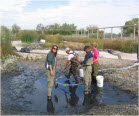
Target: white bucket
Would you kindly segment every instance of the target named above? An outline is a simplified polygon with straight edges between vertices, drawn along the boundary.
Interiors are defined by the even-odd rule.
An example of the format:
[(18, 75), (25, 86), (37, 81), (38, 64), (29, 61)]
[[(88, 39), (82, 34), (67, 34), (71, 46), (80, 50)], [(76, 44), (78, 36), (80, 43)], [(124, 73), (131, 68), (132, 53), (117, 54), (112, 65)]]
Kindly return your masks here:
[(96, 78), (97, 82), (97, 86), (99, 87), (103, 87), (103, 83), (104, 77), (100, 75), (99, 74)]
[(84, 74), (83, 69), (79, 69), (79, 73), (80, 77), (84, 77)]

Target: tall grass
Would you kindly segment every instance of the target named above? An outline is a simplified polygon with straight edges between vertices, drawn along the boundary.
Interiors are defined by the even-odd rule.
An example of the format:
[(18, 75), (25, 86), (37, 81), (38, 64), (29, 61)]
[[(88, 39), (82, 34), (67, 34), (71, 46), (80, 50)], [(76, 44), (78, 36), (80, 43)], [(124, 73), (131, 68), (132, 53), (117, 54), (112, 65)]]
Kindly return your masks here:
[(25, 43), (30, 43), (34, 42), (35, 39), (37, 39), (37, 35), (38, 36), (36, 32), (35, 31), (25, 30), (23, 31), (22, 31), (20, 35), (21, 39), (22, 42)]
[[(60, 48), (71, 47), (69, 48), (80, 49), (84, 49), (82, 48), (86, 45), (92, 46), (90, 45), (94, 42), (98, 43), (98, 49), (111, 49), (120, 51), (125, 52), (131, 53), (135, 53), (137, 52), (137, 48), (138, 44), (137, 40), (129, 39), (123, 40), (119, 39), (115, 40), (105, 39), (106, 40), (100, 39), (91, 39), (84, 37), (83, 38), (79, 37), (68, 37), (56, 35), (49, 35), (45, 37), (45, 39), (47, 43), (51, 43), (52, 46), (53, 43), (58, 45)], [(50, 48), (50, 44), (45, 44), (44, 47), (48, 47), (49, 46)], [(66, 43), (61, 43), (64, 41), (69, 41)]]
[(1, 29), (1, 58), (3, 61), (6, 57), (7, 56), (10, 54), (11, 55), (18, 55), (12, 50), (11, 39), (11, 35), (10, 30), (6, 27), (2, 26)]

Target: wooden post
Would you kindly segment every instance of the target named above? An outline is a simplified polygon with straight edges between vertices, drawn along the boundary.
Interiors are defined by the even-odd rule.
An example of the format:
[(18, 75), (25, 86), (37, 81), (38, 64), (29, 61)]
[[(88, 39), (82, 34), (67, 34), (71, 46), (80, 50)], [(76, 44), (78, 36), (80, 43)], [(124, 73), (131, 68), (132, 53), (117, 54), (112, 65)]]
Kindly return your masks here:
[(105, 39), (105, 29), (104, 27), (104, 32), (103, 39)]
[[(139, 64), (139, 38), (136, 39), (138, 39), (138, 43), (137, 54), (137, 61)], [(139, 30), (138, 32), (138, 38), (139, 36)]]
[(93, 27), (92, 29), (92, 39), (93, 37)]
[(134, 41), (135, 39), (135, 35), (136, 27), (134, 25)]
[(98, 40), (98, 35), (99, 33), (97, 28), (97, 30), (97, 38)]
[(121, 40), (123, 36), (123, 27), (121, 27)]
[(79, 36), (79, 30), (78, 32), (78, 38)]
[(89, 30), (88, 32), (88, 39), (89, 37)]
[(81, 38), (82, 36), (82, 29), (81, 31)]
[(111, 38), (112, 40), (113, 29), (112, 27), (111, 30)]
[(76, 32), (76, 38), (77, 36), (77, 30)]
[(85, 36), (85, 29), (84, 31), (84, 38)]

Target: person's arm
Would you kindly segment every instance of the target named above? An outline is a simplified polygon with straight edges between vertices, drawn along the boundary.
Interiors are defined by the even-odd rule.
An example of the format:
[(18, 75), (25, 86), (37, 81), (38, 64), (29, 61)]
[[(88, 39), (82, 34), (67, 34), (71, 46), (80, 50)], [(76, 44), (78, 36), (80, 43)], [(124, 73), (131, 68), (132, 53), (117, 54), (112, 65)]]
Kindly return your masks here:
[(97, 57), (96, 60), (93, 61), (93, 63), (99, 60), (99, 57)]
[(65, 68), (65, 70), (68, 66), (70, 62), (70, 60), (67, 60), (67, 62)]
[(51, 76), (55, 76), (54, 75), (52, 68), (52, 65), (49, 65)]

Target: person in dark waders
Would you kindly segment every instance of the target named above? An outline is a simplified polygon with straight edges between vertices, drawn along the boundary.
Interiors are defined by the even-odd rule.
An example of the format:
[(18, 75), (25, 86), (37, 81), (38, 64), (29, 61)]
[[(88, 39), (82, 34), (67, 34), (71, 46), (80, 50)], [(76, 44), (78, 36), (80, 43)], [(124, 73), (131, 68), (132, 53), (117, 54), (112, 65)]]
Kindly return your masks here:
[(85, 46), (84, 49), (84, 50), (86, 53), (84, 60), (82, 63), (84, 67), (84, 77), (85, 89), (84, 94), (87, 95), (90, 93), (91, 83), (91, 78), (92, 68), (91, 63), (92, 65), (93, 55), (91, 51), (90, 52), (90, 47), (89, 46)]
[(64, 75), (69, 79), (72, 74), (73, 74), (73, 75), (75, 79), (76, 83), (78, 83), (77, 74), (76, 73), (77, 69), (80, 64), (79, 60), (78, 59), (78, 54), (73, 51), (70, 50), (70, 48), (66, 48), (66, 53), (68, 54), (68, 58), (65, 68), (66, 70), (70, 62), (71, 64), (70, 70), (68, 75)]

